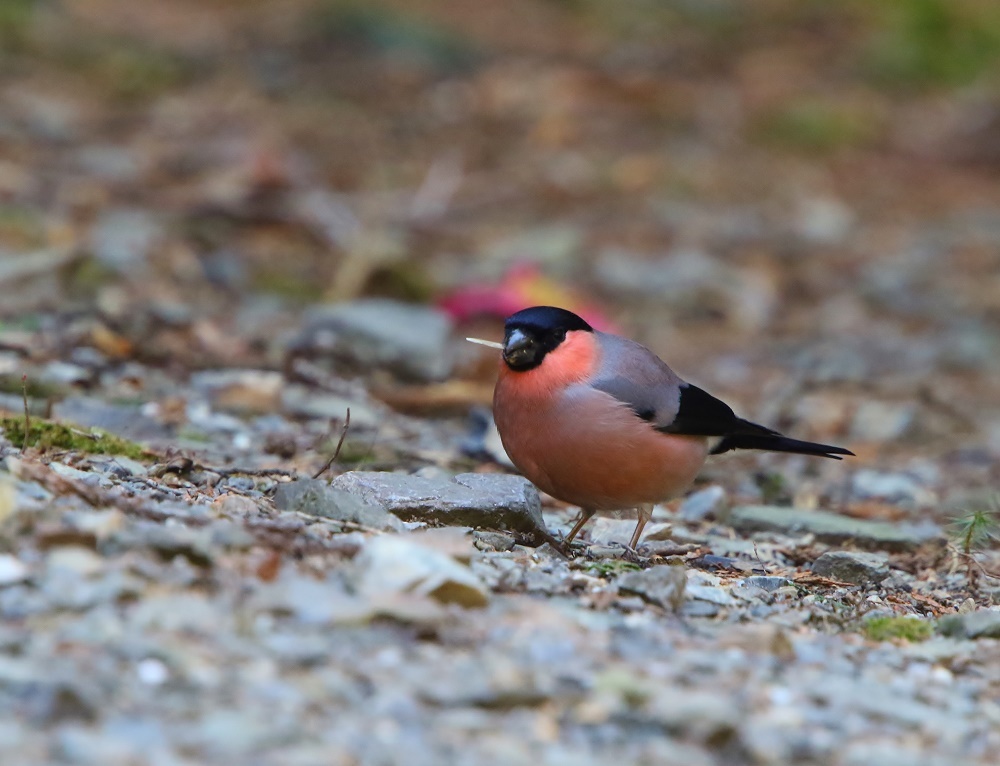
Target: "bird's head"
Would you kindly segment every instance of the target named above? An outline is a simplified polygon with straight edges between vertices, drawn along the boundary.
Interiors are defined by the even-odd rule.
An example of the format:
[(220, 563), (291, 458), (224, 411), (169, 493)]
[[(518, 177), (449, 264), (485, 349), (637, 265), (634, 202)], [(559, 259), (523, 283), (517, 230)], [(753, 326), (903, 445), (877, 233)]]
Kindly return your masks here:
[(558, 348), (566, 339), (568, 333), (579, 332), (593, 333), (592, 327), (580, 317), (564, 309), (548, 306), (538, 306), (522, 310), (508, 317), (505, 323), (505, 334), (502, 349), (502, 356), (507, 367), (516, 372), (532, 370), (540, 365), (548, 353)]

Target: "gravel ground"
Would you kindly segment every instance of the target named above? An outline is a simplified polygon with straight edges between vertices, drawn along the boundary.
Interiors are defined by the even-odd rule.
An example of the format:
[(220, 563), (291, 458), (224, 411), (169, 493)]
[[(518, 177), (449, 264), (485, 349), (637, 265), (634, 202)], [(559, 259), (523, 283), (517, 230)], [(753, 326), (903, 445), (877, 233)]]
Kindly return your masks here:
[[(241, 764), (676, 764), (686, 766), (995, 766), (1000, 752), (1000, 399), (1000, 196), (995, 86), (1000, 34), (991, 4), (966, 0), (879, 4), (684, 2), (614, 4), (517, 0), (489, 5), (462, 0), (116, 3), (0, 0), (0, 762), (3, 766)], [(657, 509), (636, 554), (622, 550), (635, 520), (599, 516), (567, 553), (550, 543), (571, 528), (575, 512), (513, 476), (489, 416), (496, 353), (463, 342), (468, 335), (497, 339), (503, 314), (536, 302), (567, 305), (652, 347), (684, 377), (729, 402), (741, 415), (804, 439), (848, 446), (858, 457), (840, 462), (764, 454), (713, 457), (690, 494)]]
[[(186, 385), (133, 366), (149, 387), (182, 391), (194, 416), (181, 429), (151, 409), (110, 403), (96, 393), (62, 399), (60, 410), (80, 423), (147, 437), (143, 459), (52, 449), (20, 449), (8, 432), (0, 481), (0, 522), (7, 552), (0, 555), (0, 756), (10, 764), (342, 763), (347, 764), (542, 763), (813, 764), (993, 763), (1000, 736), (1000, 611), (991, 607), (991, 578), (969, 582), (967, 567), (944, 530), (924, 513), (904, 521), (863, 518), (774, 503), (734, 473), (657, 512), (635, 559), (621, 548), (633, 521), (601, 516), (567, 556), (543, 542), (538, 530), (566, 533), (574, 510), (541, 501), (531, 485), (481, 462), (478, 473), (455, 473), (470, 439), (463, 420), (429, 420), (393, 413), (356, 386), (328, 375), (323, 381), (352, 411), (351, 443), (365, 445), (373, 433), (393, 434), (395, 471), (372, 471), (371, 456), (353, 472), (337, 461), (320, 480), (309, 478), (327, 462), (314, 433), (329, 450), (341, 430), (286, 404), (286, 414), (236, 418), (224, 408), (275, 387), (272, 372), (199, 373)], [(845, 492), (863, 499), (880, 487), (920, 494), (937, 488), (919, 476), (839, 466), (815, 474), (812, 462), (786, 460), (786, 481), (808, 482), (818, 498)], [(283, 459), (260, 451), (279, 434), (294, 442)]]

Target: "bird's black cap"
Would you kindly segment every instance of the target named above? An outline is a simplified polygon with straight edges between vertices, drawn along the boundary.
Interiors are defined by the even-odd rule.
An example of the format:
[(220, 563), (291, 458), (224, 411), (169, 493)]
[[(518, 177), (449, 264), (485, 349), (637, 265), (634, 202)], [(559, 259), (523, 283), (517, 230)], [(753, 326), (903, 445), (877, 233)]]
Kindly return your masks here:
[(515, 328), (521, 329), (530, 328), (537, 331), (585, 331), (592, 332), (593, 328), (579, 316), (565, 309), (549, 306), (537, 306), (524, 309), (508, 317), (505, 322), (505, 329), (509, 330)]

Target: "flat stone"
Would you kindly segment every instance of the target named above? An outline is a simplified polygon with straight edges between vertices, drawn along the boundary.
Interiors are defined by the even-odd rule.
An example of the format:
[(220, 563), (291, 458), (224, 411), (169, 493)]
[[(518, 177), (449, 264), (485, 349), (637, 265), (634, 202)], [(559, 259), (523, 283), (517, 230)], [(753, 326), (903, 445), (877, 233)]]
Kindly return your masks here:
[(515, 539), (508, 535), (500, 532), (484, 531), (477, 530), (473, 533), (474, 543), (477, 548), (481, 550), (509, 551), (513, 549), (516, 543)]
[(49, 554), (46, 561), (46, 566), (51, 569), (55, 568), (64, 569), (76, 576), (84, 578), (101, 572), (106, 565), (106, 560), (88, 548), (75, 545), (55, 547)]
[(927, 521), (919, 524), (906, 523), (898, 524), (850, 518), (829, 512), (774, 506), (745, 506), (734, 508), (731, 513), (730, 523), (739, 533), (774, 532), (796, 535), (813, 534), (820, 541), (833, 544), (852, 542), (860, 547), (893, 551), (910, 550), (927, 543), (944, 544), (945, 538), (938, 526)]
[(652, 700), (648, 701), (643, 714), (671, 733), (682, 734), (686, 737), (700, 741), (720, 740), (732, 732), (745, 714), (733, 695), (721, 694), (716, 691), (686, 690), (682, 695), (671, 689), (657, 690)]
[(385, 472), (349, 472), (334, 479), (332, 487), (352, 494), (371, 504), (380, 505), (403, 520), (431, 521), (454, 526), (481, 527), (522, 532), (541, 542), (546, 532), (537, 490), (523, 477), (501, 474), (460, 474), (451, 479), (440, 477), (427, 477)]
[(29, 579), (30, 575), (28, 567), (16, 557), (9, 554), (0, 554), (0, 587), (23, 582)]
[(683, 500), (677, 514), (684, 522), (698, 522), (716, 518), (725, 505), (726, 493), (723, 487), (716, 485), (712, 485), (691, 494)]
[(882, 555), (871, 553), (847, 551), (833, 551), (822, 554), (813, 564), (811, 569), (815, 574), (843, 582), (861, 585), (875, 585), (888, 578), (889, 570), (887, 558)]
[(156, 218), (147, 211), (139, 209), (117, 209), (107, 211), (100, 216), (92, 228), (90, 239), (90, 248), (96, 260), (104, 266), (121, 273), (143, 273), (148, 257), (162, 235), (162, 228)]
[(584, 532), (592, 544), (605, 546), (615, 544), (627, 543), (632, 536), (636, 525), (636, 519), (622, 519), (597, 516), (590, 521)]
[(170, 436), (172, 430), (154, 419), (144, 414), (141, 407), (137, 405), (110, 404), (97, 398), (77, 396), (64, 399), (53, 406), (52, 418), (57, 421), (71, 423), (86, 427), (93, 427), (125, 438), (139, 441), (166, 438)]
[(168, 560), (181, 555), (197, 566), (211, 566), (217, 552), (207, 529), (190, 527), (174, 523), (154, 524), (150, 523), (137, 527), (138, 537), (136, 541), (154, 550)]
[(742, 582), (742, 586), (757, 588), (767, 592), (773, 592), (792, 583), (787, 578), (776, 576), (765, 576), (753, 575), (745, 578)]
[(350, 522), (381, 530), (389, 529), (398, 530), (403, 527), (399, 518), (390, 514), (380, 505), (368, 502), (357, 495), (331, 486), (325, 481), (317, 479), (302, 479), (279, 484), (274, 495), (275, 508), (286, 511), (295, 511), (324, 518)]
[(687, 579), (684, 567), (662, 565), (639, 571), (628, 572), (617, 578), (619, 592), (636, 594), (648, 602), (672, 611), (678, 611), (684, 604)]
[(332, 393), (318, 392), (313, 386), (293, 385), (283, 385), (280, 394), (280, 404), (283, 412), (293, 416), (314, 418), (343, 420), (350, 409), (351, 428), (377, 428), (384, 420), (385, 414), (376, 407), (357, 398), (349, 398)]
[(337, 581), (318, 580), (289, 569), (283, 569), (276, 580), (259, 587), (250, 600), (250, 609), (255, 612), (272, 612), (291, 615), (298, 622), (307, 625), (359, 625), (367, 623), (375, 616), (375, 610), (369, 599), (356, 597), (347, 593), (343, 584)]
[(454, 603), (467, 607), (482, 607), (488, 605), (489, 595), (487, 588), (471, 570), (444, 553), (421, 545), (408, 536), (393, 536), (385, 535), (369, 540), (356, 560), (358, 571), (357, 590), (363, 596), (373, 600), (394, 594), (410, 594), (431, 598), (442, 603)]
[(899, 403), (871, 400), (860, 404), (853, 418), (850, 430), (851, 441), (865, 441), (886, 442), (902, 438), (914, 421), (917, 409), (915, 405), (908, 403)]
[(304, 330), (293, 344), (292, 351), (302, 354), (326, 354), (354, 364), (364, 369), (380, 367), (387, 368), (403, 377), (423, 381), (443, 380), (451, 372), (452, 360), (448, 350), (452, 322), (447, 315), (436, 309), (384, 299), (364, 299), (334, 305), (317, 307), (308, 312)]
[(230, 369), (226, 370), (211, 370), (196, 372), (191, 377), (191, 385), (209, 397), (213, 407), (237, 413), (270, 413), (276, 409), (285, 383), (284, 377), (279, 372), (253, 369)]
[(731, 593), (721, 586), (721, 579), (714, 575), (696, 570), (687, 570), (687, 576), (686, 593), (689, 598), (708, 602), (721, 606), (729, 606), (737, 603)]
[(985, 638), (1000, 638), (1000, 610), (992, 609), (984, 609), (964, 614), (950, 615), (942, 618), (938, 624), (938, 630), (946, 636), (972, 639)]
[(924, 506), (933, 504), (937, 497), (921, 478), (910, 473), (898, 472), (883, 472), (870, 469), (861, 469), (854, 474), (851, 484), (853, 496), (862, 499), (878, 499), (886, 502), (911, 506)]

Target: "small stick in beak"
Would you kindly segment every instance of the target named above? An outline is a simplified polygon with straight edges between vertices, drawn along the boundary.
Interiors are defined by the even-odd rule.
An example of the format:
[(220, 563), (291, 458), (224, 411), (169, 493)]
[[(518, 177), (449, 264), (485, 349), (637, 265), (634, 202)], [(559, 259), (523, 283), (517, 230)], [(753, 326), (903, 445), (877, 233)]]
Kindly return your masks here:
[(491, 341), (477, 338), (467, 337), (466, 340), (473, 343), (497, 349), (503, 349), (503, 344), (498, 342)]

